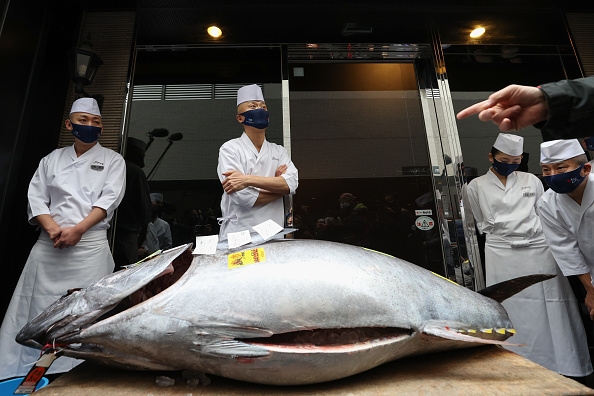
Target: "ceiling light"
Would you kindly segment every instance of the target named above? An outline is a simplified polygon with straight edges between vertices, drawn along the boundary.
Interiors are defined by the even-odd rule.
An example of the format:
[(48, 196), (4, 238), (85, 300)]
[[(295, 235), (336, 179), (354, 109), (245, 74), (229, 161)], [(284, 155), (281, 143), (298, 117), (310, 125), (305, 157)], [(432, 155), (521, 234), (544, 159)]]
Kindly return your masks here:
[(222, 34), (222, 33), (221, 29), (216, 26), (209, 26), (207, 30), (208, 34), (213, 37), (216, 38), (220, 37)]
[(482, 36), (485, 32), (485, 28), (481, 27), (475, 29), (470, 33), (470, 37), (475, 38)]

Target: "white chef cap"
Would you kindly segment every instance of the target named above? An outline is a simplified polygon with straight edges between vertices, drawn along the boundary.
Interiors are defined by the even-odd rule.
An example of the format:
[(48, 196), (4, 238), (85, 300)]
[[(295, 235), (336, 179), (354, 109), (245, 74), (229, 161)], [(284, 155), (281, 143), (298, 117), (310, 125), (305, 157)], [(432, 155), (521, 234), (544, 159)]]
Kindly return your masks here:
[(253, 85), (244, 86), (240, 88), (237, 92), (237, 106), (247, 101), (257, 100), (258, 101), (264, 101), (263, 93), (260, 87), (256, 84), (251, 84)]
[(541, 151), (540, 162), (546, 164), (551, 164), (563, 161), (584, 154), (584, 151), (581, 145), (577, 139), (569, 139), (567, 140), (559, 140), (549, 141), (541, 143)]
[(150, 193), (151, 202), (163, 201), (163, 194), (161, 193)]
[(520, 136), (511, 134), (499, 133), (498, 137), (493, 145), (494, 148), (508, 155), (513, 156), (517, 156), (522, 155), (523, 151), (523, 144), (524, 138)]
[(73, 104), (71, 108), (70, 114), (77, 112), (82, 112), (94, 115), (101, 117), (101, 115), (97, 101), (93, 98), (84, 97), (76, 100)]

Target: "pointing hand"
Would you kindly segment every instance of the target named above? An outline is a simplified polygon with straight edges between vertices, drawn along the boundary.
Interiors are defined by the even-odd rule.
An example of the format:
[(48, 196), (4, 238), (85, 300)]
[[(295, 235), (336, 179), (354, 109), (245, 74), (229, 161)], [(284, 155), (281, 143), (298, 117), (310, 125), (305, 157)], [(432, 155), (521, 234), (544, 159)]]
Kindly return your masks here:
[(535, 87), (516, 85), (511, 85), (501, 90), (496, 92), (489, 96), (488, 100), (475, 104), (463, 110), (456, 115), (459, 120), (478, 113), (478, 116), (481, 121), (491, 121), (497, 125), (502, 132), (518, 131), (518, 130), (545, 120), (548, 118), (548, 105), (545, 97), (542, 91)]

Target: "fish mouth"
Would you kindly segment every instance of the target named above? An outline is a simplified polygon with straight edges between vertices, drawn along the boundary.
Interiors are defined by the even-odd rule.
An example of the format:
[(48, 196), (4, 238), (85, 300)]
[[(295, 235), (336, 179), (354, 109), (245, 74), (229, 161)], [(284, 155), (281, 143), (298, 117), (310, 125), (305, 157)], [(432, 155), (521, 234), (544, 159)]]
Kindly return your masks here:
[(330, 353), (339, 353), (352, 352), (403, 341), (411, 337), (415, 331), (411, 329), (392, 327), (361, 327), (359, 328), (348, 328), (326, 329), (303, 330), (279, 334), (274, 334), (269, 337), (242, 339), (236, 339), (246, 344), (265, 348), (270, 351), (288, 353), (313, 353), (317, 352)]

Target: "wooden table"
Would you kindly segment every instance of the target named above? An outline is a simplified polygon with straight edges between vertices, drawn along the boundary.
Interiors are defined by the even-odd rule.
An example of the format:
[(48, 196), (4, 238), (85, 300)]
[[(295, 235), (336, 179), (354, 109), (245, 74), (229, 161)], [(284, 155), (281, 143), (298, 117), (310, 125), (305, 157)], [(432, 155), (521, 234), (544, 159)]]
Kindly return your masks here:
[[(269, 386), (246, 383), (209, 375), (211, 385), (191, 387), (182, 380), (179, 372), (160, 373), (150, 372), (134, 372), (110, 369), (86, 362), (63, 375), (34, 394), (41, 396), (53, 395), (66, 396), (103, 396), (116, 395), (120, 396), (177, 395), (187, 396), (208, 395), (257, 395), (264, 394), (297, 395), (309, 394), (324, 395), (513, 395), (594, 395), (594, 390), (562, 376), (498, 346), (482, 346), (472, 348), (404, 359), (389, 363), (361, 374), (340, 380), (314, 385), (285, 387)], [(177, 379), (175, 385), (167, 387), (158, 387), (155, 383), (156, 375), (164, 375)]]

